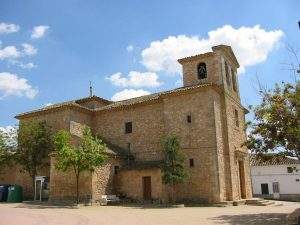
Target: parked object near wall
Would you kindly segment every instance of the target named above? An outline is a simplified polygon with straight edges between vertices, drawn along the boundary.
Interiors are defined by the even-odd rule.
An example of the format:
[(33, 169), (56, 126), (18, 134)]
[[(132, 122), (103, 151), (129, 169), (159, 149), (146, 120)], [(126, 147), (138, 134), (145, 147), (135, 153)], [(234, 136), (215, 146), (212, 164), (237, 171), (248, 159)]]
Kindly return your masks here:
[(251, 174), (253, 194), (254, 196), (259, 197), (278, 199), (283, 200), (300, 201), (300, 160), (286, 156), (270, 154), (265, 157), (261, 158), (256, 156), (251, 156)]
[(7, 201), (8, 193), (8, 187), (9, 189), (10, 185), (0, 185), (0, 202), (5, 202)]
[(23, 190), (21, 186), (17, 185), (13, 185), (8, 188), (8, 193), (7, 202), (22, 202), (23, 200)]

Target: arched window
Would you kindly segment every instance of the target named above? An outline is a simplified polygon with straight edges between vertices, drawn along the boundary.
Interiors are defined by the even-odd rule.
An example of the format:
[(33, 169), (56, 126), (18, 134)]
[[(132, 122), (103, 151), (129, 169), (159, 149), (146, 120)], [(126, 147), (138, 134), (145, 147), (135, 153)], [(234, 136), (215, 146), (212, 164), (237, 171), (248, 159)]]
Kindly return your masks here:
[(226, 61), (225, 62), (225, 69), (226, 81), (228, 88), (230, 86), (230, 82), (229, 71), (229, 67)]
[(237, 89), (236, 76), (236, 75), (233, 69), (231, 69), (232, 81), (233, 85), (233, 89), (236, 93)]
[(200, 63), (199, 63), (197, 67), (198, 79), (203, 79), (207, 78), (207, 75), (206, 64), (202, 62)]

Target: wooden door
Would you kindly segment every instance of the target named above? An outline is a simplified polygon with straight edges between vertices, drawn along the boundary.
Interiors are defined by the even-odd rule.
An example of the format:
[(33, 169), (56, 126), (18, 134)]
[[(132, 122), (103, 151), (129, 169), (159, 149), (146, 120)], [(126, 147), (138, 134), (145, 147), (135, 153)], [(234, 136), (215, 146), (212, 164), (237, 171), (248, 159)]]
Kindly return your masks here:
[(143, 196), (144, 200), (151, 200), (151, 176), (146, 176), (145, 178), (144, 176), (142, 180), (143, 184)]

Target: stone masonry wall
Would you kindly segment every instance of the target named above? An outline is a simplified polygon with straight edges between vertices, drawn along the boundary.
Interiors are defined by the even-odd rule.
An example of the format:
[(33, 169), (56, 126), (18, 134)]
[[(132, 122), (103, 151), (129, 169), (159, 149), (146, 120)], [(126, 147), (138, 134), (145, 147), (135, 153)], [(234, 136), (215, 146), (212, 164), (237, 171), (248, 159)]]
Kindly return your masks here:
[[(176, 189), (177, 200), (187, 200), (211, 202), (220, 201), (217, 171), (217, 162), (216, 153), (217, 149), (214, 116), (214, 108), (213, 99), (211, 98), (213, 90), (208, 88), (194, 93), (174, 97), (170, 97), (164, 100), (164, 118), (166, 126), (165, 131), (166, 134), (174, 134), (179, 137), (184, 155), (185, 155), (185, 167), (189, 173), (189, 177), (184, 183), (177, 186)], [(189, 159), (194, 159), (194, 167), (189, 167)], [(187, 115), (191, 115), (192, 122), (187, 124)]]
[[(121, 110), (117, 110), (101, 112), (96, 115), (94, 123), (95, 133), (97, 133), (106, 140), (123, 148), (128, 149), (128, 143), (130, 143), (130, 150), (137, 160), (157, 160), (162, 158), (161, 138), (164, 133), (163, 108), (162, 104), (157, 103), (148, 105), (134, 107)], [(132, 122), (132, 133), (125, 134), (125, 122)]]
[[(245, 125), (245, 121), (244, 112), (242, 108), (228, 97), (227, 97), (226, 101), (227, 101), (226, 107), (227, 113), (228, 134), (229, 142), (229, 150), (231, 166), (232, 182), (233, 184), (232, 189), (233, 195), (233, 199), (238, 199), (241, 197), (240, 188), (240, 182), (239, 175), (238, 162), (239, 158), (237, 158), (238, 151), (244, 152), (247, 157), (243, 158), (244, 162), (246, 193), (246, 197), (248, 198), (252, 197), (250, 172), (249, 168), (250, 168), (249, 162), (248, 151), (246, 147), (241, 145), (246, 141)], [(238, 111), (239, 126), (236, 126), (235, 116), (234, 114), (234, 110)]]
[[(183, 78), (183, 82), (184, 86), (189, 86), (196, 85), (202, 83), (207, 83), (211, 82), (217, 84), (221, 84), (222, 81), (219, 75), (220, 74), (220, 70), (221, 68), (219, 63), (219, 59), (215, 54), (211, 53), (209, 54), (204, 54), (201, 56), (197, 57), (193, 60), (188, 61), (183, 63), (183, 74), (184, 74)], [(199, 80), (197, 74), (197, 67), (200, 62), (204, 62), (206, 65), (207, 74), (207, 78)]]
[(128, 197), (134, 199), (142, 201), (143, 199), (143, 188), (142, 177), (147, 176), (151, 176), (151, 194), (153, 199), (164, 199), (163, 186), (161, 176), (161, 172), (159, 168), (155, 168), (151, 169), (129, 170), (121, 170), (119, 174), (118, 175), (118, 192), (124, 194)]
[[(51, 159), (50, 183), (50, 193), (49, 200), (53, 202), (58, 201), (76, 201), (76, 177), (74, 171), (71, 169), (65, 172), (59, 171), (55, 168), (56, 161), (55, 156), (52, 156)], [(92, 196), (92, 175), (90, 171), (85, 171), (80, 174), (79, 183), (79, 193), (80, 199), (85, 199)]]
[[(0, 184), (9, 184), (13, 185), (16, 184), (22, 186), (23, 190), (23, 195), (24, 199), (33, 199), (34, 194), (34, 190), (31, 177), (29, 175), (26, 171), (23, 171), (19, 165), (13, 165), (9, 167), (6, 167), (0, 174)], [(37, 177), (38, 176), (48, 176), (49, 178), (49, 172), (50, 174), (49, 168), (45, 168), (43, 169), (38, 171)]]
[(226, 178), (225, 163), (224, 153), (225, 155), (224, 146), (225, 143), (224, 138), (223, 129), (222, 124), (223, 126), (222, 117), (221, 103), (220, 96), (216, 93), (214, 93), (214, 118), (216, 131), (216, 135), (217, 153), (216, 155), (218, 163), (218, 177), (219, 189), (220, 201), (226, 201), (227, 199), (226, 195), (226, 191), (227, 185), (226, 187), (226, 182), (227, 176)]
[(117, 179), (117, 174), (115, 174), (115, 166), (119, 166), (120, 169), (122, 163), (121, 159), (113, 157), (111, 157), (105, 165), (98, 168), (93, 172), (92, 177), (92, 194), (93, 200), (94, 202), (100, 200), (102, 195), (105, 195), (116, 194), (117, 192), (116, 188), (118, 180)]
[[(91, 116), (88, 114), (69, 109), (55, 111), (54, 112), (37, 115), (33, 117), (27, 117), (21, 120), (21, 123), (32, 120), (44, 120), (51, 126), (54, 133), (62, 129), (69, 131), (70, 129), (70, 122), (73, 121), (80, 124), (85, 124), (89, 126), (91, 125)], [(66, 198), (67, 199), (75, 196), (74, 188), (75, 184), (74, 177), (71, 172), (62, 173), (55, 170), (55, 164), (52, 159), (51, 166), (44, 169), (44, 172), (37, 175), (41, 175), (50, 177), (50, 194), (49, 198), (53, 200)], [(31, 180), (27, 178), (28, 176), (21, 173), (16, 169), (15, 181), (14, 183), (20, 184), (24, 189), (26, 193), (33, 193), (31, 186)], [(80, 189), (83, 190), (81, 194), (83, 195), (91, 194), (91, 178), (89, 174), (83, 174), (80, 185)], [(78, 139), (75, 135), (73, 138), (73, 143), (78, 142)], [(50, 166), (50, 157), (48, 160)], [(50, 173), (50, 168), (51, 170), (51, 176)]]

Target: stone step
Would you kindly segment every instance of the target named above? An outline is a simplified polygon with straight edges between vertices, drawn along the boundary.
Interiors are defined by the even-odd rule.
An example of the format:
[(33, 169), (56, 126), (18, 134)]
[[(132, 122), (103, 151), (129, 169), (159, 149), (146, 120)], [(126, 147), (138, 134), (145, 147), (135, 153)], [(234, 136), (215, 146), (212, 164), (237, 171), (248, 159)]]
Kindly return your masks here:
[(266, 206), (273, 205), (276, 203), (272, 201), (268, 201), (270, 202), (259, 203), (256, 205), (262, 206)]
[(245, 205), (246, 204), (246, 200), (244, 199), (240, 200), (233, 201), (233, 206)]
[(233, 201), (224, 201), (219, 203), (218, 204), (218, 205), (225, 206), (232, 206), (233, 205)]
[(276, 203), (273, 201), (262, 199), (247, 199), (246, 202), (247, 205), (251, 205), (262, 206), (266, 206), (273, 205)]
[(266, 200), (259, 198), (253, 198), (251, 199), (246, 199), (246, 204), (250, 204), (259, 202), (264, 201)]

